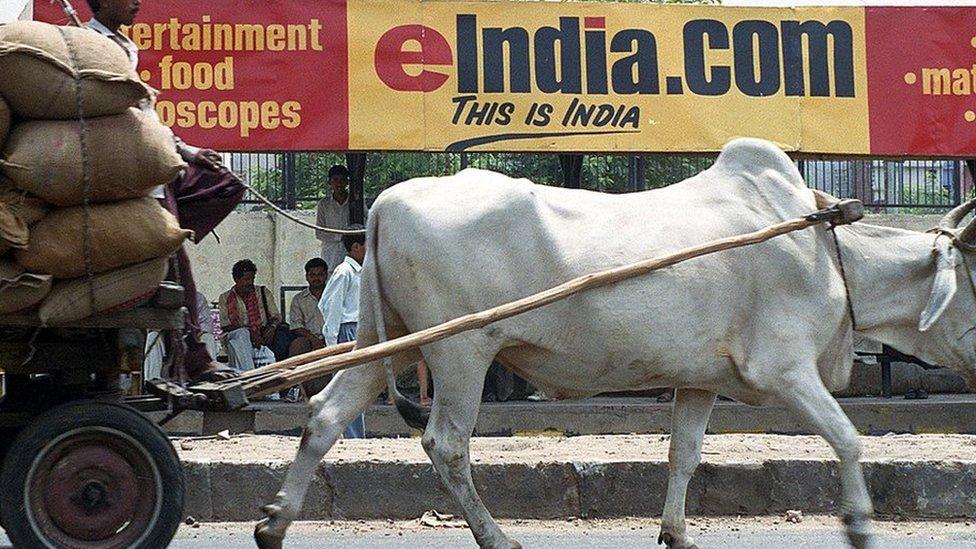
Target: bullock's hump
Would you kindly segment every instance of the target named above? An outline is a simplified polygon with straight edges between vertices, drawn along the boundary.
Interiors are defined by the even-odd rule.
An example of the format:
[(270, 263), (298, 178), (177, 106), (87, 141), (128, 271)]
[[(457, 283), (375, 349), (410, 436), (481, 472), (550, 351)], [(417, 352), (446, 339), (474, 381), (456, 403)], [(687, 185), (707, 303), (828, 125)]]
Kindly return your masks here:
[(740, 138), (729, 142), (724, 147), (712, 169), (725, 171), (731, 174), (751, 176), (756, 178), (771, 170), (776, 172), (788, 182), (798, 187), (807, 187), (794, 163), (781, 149), (771, 142), (765, 140), (753, 138)]
[(494, 215), (503, 218), (517, 219), (521, 216), (534, 216), (539, 204), (540, 187), (525, 179), (515, 179), (502, 174), (486, 170), (468, 168), (453, 175), (415, 178), (395, 185), (382, 192), (371, 208), (371, 213), (390, 212), (382, 214), (385, 219), (393, 212), (401, 212), (397, 215), (411, 215), (428, 223), (448, 224), (454, 226), (462, 225)]

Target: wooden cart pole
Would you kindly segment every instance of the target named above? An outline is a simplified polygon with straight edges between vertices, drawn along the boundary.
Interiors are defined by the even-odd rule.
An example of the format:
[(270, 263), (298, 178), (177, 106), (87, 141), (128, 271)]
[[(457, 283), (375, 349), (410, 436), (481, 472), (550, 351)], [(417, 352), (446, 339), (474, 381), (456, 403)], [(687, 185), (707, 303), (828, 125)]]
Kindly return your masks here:
[[(763, 242), (775, 237), (826, 222), (844, 224), (859, 220), (863, 215), (863, 206), (858, 200), (842, 200), (831, 207), (814, 212), (804, 217), (787, 221), (750, 233), (723, 238), (680, 250), (671, 254), (578, 277), (558, 286), (494, 308), (464, 316), (403, 337), (349, 352), (315, 360), (289, 370), (278, 370), (272, 374), (250, 382), (244, 379), (243, 386), (249, 398), (262, 396), (346, 368), (375, 361), (408, 350), (417, 348), (465, 331), (481, 328), (487, 325), (546, 305), (584, 291), (613, 284), (704, 255)], [(230, 380), (224, 383), (241, 383), (241, 380)]]

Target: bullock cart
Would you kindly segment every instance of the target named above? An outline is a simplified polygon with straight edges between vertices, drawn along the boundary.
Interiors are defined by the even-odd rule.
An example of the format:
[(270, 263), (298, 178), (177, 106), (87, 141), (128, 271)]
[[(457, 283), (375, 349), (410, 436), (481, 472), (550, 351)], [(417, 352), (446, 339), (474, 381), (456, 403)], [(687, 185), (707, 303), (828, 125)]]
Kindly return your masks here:
[[(250, 371), (235, 379), (213, 383), (198, 384), (189, 388), (210, 408), (227, 410), (246, 406), (248, 399), (267, 395), (340, 370), (375, 361), (443, 339), (459, 333), (480, 328), (497, 321), (530, 311), (584, 291), (613, 284), (636, 277), (701, 256), (729, 249), (756, 244), (787, 233), (805, 229), (821, 223), (844, 224), (853, 222), (863, 217), (863, 206), (858, 200), (843, 200), (815, 191), (818, 206), (822, 208), (803, 217), (790, 220), (750, 233), (714, 240), (667, 255), (582, 276), (542, 292), (480, 312), (471, 314), (401, 337), (363, 348), (356, 348), (354, 342), (325, 348)], [(171, 384), (161, 382), (156, 385), (157, 392), (177, 391)]]
[(178, 335), (183, 328), (182, 288), (163, 285), (151, 304), (120, 313), (94, 316), (64, 325), (41, 326), (36, 317), (28, 315), (0, 317), (0, 366), (4, 374), (4, 391), (0, 406), (0, 451), (4, 456), (0, 474), (0, 521), (15, 547), (65, 547), (166, 548), (183, 518), (184, 478), (179, 459), (164, 432), (140, 411), (165, 410), (168, 404), (160, 398), (124, 397), (120, 384), (120, 373), (131, 372), (135, 380), (141, 377), (146, 331)]

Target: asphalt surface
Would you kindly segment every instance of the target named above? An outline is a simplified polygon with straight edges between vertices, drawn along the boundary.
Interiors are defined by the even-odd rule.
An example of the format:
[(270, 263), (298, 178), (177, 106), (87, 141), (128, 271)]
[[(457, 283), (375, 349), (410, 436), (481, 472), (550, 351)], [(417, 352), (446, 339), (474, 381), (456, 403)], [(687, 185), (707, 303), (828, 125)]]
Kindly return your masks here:
[[(297, 523), (290, 531), (285, 544), (286, 548), (411, 549), (419, 547), (456, 548), (476, 548), (472, 535), (466, 528), (419, 526), (416, 521), (392, 522)], [(689, 529), (701, 549), (782, 548), (835, 549), (847, 545), (838, 521), (830, 517), (807, 517), (802, 524), (791, 524), (774, 517), (761, 518), (746, 517), (741, 518), (693, 520)], [(502, 529), (526, 548), (564, 549), (589, 548), (656, 547), (659, 524), (656, 520), (625, 519), (610, 521), (501, 521)], [(976, 524), (935, 522), (882, 522), (875, 525), (876, 538), (873, 547), (888, 549), (930, 549), (934, 547), (976, 548)], [(232, 549), (253, 547), (250, 523), (223, 523), (181, 528), (171, 547), (175, 549), (213, 547)]]
[[(465, 527), (428, 527), (418, 525), (416, 521), (386, 522), (314, 522), (296, 523), (289, 532), (285, 547), (291, 549), (333, 548), (354, 549), (414, 549), (420, 547), (435, 547), (439, 549), (476, 547), (470, 532)], [(760, 549), (834, 549), (847, 546), (837, 520), (828, 517), (807, 517), (802, 524), (789, 524), (777, 518), (740, 518), (692, 520), (689, 529), (701, 549), (755, 548)], [(500, 521), (502, 528), (527, 549), (538, 548), (553, 549), (645, 547), (657, 547), (658, 522), (654, 520), (625, 519), (609, 521)], [(884, 522), (875, 524), (875, 549), (976, 548), (976, 524), (959, 522)], [(170, 546), (174, 549), (202, 548), (241, 549), (255, 547), (251, 534), (253, 523), (203, 523), (194, 527), (182, 526)], [(7, 537), (0, 535), (0, 544), (9, 548)]]

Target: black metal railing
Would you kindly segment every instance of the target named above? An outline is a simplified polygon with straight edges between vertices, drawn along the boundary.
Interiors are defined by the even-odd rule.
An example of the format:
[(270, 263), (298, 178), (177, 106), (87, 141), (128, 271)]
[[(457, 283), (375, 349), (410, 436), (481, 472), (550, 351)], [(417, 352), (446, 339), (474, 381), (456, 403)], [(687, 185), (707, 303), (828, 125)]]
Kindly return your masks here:
[[(860, 198), (868, 211), (876, 213), (936, 213), (947, 210), (973, 194), (973, 181), (962, 160), (911, 160), (857, 159), (853, 160), (798, 160), (796, 165), (809, 186), (843, 198)], [(368, 203), (389, 186), (415, 177), (445, 175), (470, 167), (494, 170), (515, 177), (524, 177), (540, 184), (563, 185), (565, 174), (558, 154), (521, 153), (446, 153), (369, 153), (364, 176), (364, 192)], [(278, 205), (287, 208), (311, 208), (328, 190), (327, 173), (331, 165), (345, 163), (345, 156), (340, 153), (231, 153), (226, 159), (231, 168), (244, 176), (247, 182)], [(690, 177), (709, 167), (714, 161), (715, 155), (586, 155), (582, 157), (579, 187), (606, 192), (631, 192), (666, 186)], [(258, 203), (256, 197), (248, 195), (244, 204)]]

